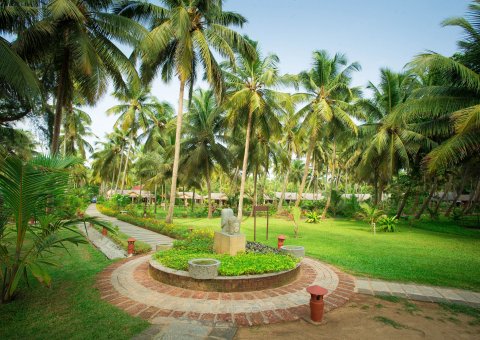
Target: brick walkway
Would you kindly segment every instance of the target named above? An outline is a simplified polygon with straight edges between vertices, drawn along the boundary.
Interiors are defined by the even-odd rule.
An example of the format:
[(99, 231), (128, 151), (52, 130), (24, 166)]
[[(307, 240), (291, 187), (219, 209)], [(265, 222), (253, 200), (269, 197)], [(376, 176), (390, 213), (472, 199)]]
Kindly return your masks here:
[(221, 324), (228, 323), (240, 326), (250, 326), (297, 320), (310, 314), (308, 305), (310, 296), (304, 289), (313, 284), (321, 285), (330, 291), (325, 298), (325, 311), (327, 312), (344, 304), (348, 301), (354, 290), (354, 279), (332, 267), (315, 260), (307, 258), (303, 260), (301, 272), (296, 281), (282, 287), (267, 290), (239, 293), (226, 293), (194, 291), (166, 285), (151, 278), (148, 273), (148, 262), (150, 255), (119, 261), (110, 266), (100, 274), (96, 286), (100, 290), (102, 299), (123, 309), (132, 315), (138, 316), (148, 320), (152, 323), (160, 323), (163, 318), (168, 317), (196, 320)]
[(457, 303), (469, 305), (476, 307), (480, 307), (480, 293), (463, 290), (414, 284), (409, 284), (376, 280), (365, 278), (356, 278), (355, 283), (355, 291), (362, 294), (372, 295), (395, 296), (415, 300), (431, 302), (444, 302)]

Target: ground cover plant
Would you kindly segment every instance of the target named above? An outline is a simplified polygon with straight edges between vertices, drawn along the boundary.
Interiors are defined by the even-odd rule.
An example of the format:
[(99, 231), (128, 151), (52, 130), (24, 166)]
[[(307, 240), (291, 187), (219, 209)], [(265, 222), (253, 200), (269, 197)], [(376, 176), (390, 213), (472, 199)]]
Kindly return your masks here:
[(213, 252), (213, 233), (210, 231), (199, 230), (193, 232), (186, 240), (180, 241), (176, 241), (173, 248), (169, 250), (157, 252), (153, 257), (159, 262), (167, 267), (178, 270), (188, 270), (188, 261), (197, 258), (211, 258), (220, 260), (219, 275), (224, 276), (233, 276), (259, 274), (282, 271), (292, 269), (295, 267), (299, 260), (293, 257), (273, 251), (266, 251), (265, 246), (260, 249), (253, 244), (243, 253), (232, 256), (225, 254), (217, 254)]

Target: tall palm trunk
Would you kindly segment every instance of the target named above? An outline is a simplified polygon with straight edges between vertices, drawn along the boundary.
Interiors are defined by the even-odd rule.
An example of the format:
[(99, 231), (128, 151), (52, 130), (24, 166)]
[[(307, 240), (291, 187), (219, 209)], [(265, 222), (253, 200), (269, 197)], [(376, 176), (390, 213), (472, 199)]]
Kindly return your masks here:
[(170, 199), (168, 212), (166, 218), (166, 223), (173, 223), (173, 216), (175, 201), (178, 173), (180, 153), (181, 135), (183, 112), (183, 104), (184, 96), (185, 80), (181, 79), (180, 82), (180, 90), (178, 104), (178, 109), (176, 127), (175, 143), (174, 160), (172, 172), (172, 180), (170, 194)]
[(315, 156), (313, 156), (312, 163), (312, 167), (311, 176), (306, 189), (305, 191), (308, 192), (310, 191), (310, 188), (313, 181), (314, 180), (315, 168), (316, 163)]
[(243, 203), (245, 187), (247, 169), (248, 157), (249, 146), (250, 140), (252, 119), (253, 115), (253, 111), (250, 110), (249, 113), (247, 124), (246, 138), (245, 145), (244, 156), (242, 168), (242, 174), (240, 190), (239, 198), (238, 213), (237, 217), (241, 222), (243, 214)]
[(206, 180), (208, 195), (208, 218), (211, 219), (212, 217), (212, 213), (211, 194), (211, 183), (209, 167), (208, 159), (207, 158), (206, 167)]
[(290, 154), (288, 161), (288, 166), (284, 181), (280, 198), (278, 204), (277, 211), (280, 212), (283, 210), (283, 202), (285, 197), (285, 193), (287, 188), (288, 182), (289, 177), (291, 168), (291, 163), (292, 155)]
[(299, 207), (300, 203), (302, 199), (303, 190), (304, 190), (309, 170), (310, 159), (313, 152), (314, 147), (317, 135), (317, 130), (315, 127), (314, 130), (311, 136), (306, 156), (305, 165), (304, 171), (301, 183), (298, 191), (297, 198), (295, 203), (295, 207)]
[(250, 216), (253, 217), (254, 213), (254, 208), (257, 204), (257, 187), (258, 169), (258, 162), (255, 167), (254, 174), (254, 190), (252, 200), (252, 210)]
[(123, 158), (124, 154), (123, 151), (123, 147), (120, 151), (121, 153), (121, 157), (119, 167), (116, 183), (115, 188), (115, 195), (117, 191), (120, 179), (122, 170)]
[(55, 112), (53, 129), (51, 145), (51, 154), (53, 155), (58, 153), (59, 149), (59, 138), (62, 119), (63, 107), (64, 109), (66, 98), (66, 93), (68, 85), (69, 77), (68, 73), (69, 65), (69, 53), (68, 49), (65, 49), (63, 58), (62, 67), (60, 72), (59, 79), (57, 86), (56, 107)]
[(475, 203), (479, 201), (480, 197), (480, 178), (478, 181), (477, 179), (477, 184), (475, 190), (473, 191), (470, 199), (468, 205), (466, 205), (464, 210), (463, 213), (463, 214), (467, 214), (472, 210), (475, 205)]
[(414, 217), (415, 219), (419, 219), (428, 205), (432, 198), (437, 187), (437, 183), (435, 181), (432, 186), (428, 196), (425, 199), (419, 211), (418, 210)]
[(461, 193), (462, 193), (465, 186), (465, 180), (466, 170), (464, 170), (461, 177), (461, 181), (459, 187), (456, 188), (456, 194), (451, 203), (451, 204), (445, 213), (445, 217), (449, 217), (449, 216), (456, 205), (457, 202), (460, 197)]
[(336, 144), (334, 139), (333, 143), (332, 158), (332, 165), (331, 170), (332, 168), (331, 176), (331, 180), (329, 194), (327, 199), (326, 204), (322, 213), (321, 219), (324, 220), (326, 217), (329, 208), (331, 203), (331, 199), (333, 191), (334, 181), (335, 177), (336, 159)]
[(127, 150), (127, 151), (125, 159), (126, 159), (125, 164), (123, 176), (121, 184), (121, 193), (123, 196), (124, 191), (124, 187), (126, 183), (126, 177), (128, 165), (130, 149), (131, 148), (131, 144), (129, 143)]
[(157, 209), (157, 183), (155, 183), (154, 192), (154, 211), (155, 217), (156, 219)]
[(410, 194), (410, 188), (408, 188), (406, 192), (405, 192), (401, 202), (397, 210), (396, 217), (398, 219), (400, 218), (406, 205), (408, 198)]

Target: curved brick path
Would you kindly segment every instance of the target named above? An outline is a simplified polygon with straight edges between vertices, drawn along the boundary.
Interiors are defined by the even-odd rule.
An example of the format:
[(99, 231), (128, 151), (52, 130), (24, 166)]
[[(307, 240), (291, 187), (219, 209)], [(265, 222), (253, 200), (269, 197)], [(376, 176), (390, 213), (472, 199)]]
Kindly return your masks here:
[(157, 318), (166, 317), (184, 318), (219, 323), (229, 322), (241, 326), (249, 326), (296, 320), (309, 314), (309, 295), (304, 289), (313, 284), (321, 285), (330, 291), (325, 298), (325, 311), (327, 312), (346, 303), (353, 293), (354, 287), (354, 278), (339, 271), (332, 267), (315, 260), (307, 258), (303, 259), (301, 272), (297, 280), (287, 285), (275, 289), (238, 293), (226, 293), (195, 291), (172, 286), (156, 281), (148, 275), (148, 262), (150, 255), (117, 262), (106, 269), (98, 276), (97, 287), (101, 293), (101, 298), (133, 315), (141, 317), (155, 323)]

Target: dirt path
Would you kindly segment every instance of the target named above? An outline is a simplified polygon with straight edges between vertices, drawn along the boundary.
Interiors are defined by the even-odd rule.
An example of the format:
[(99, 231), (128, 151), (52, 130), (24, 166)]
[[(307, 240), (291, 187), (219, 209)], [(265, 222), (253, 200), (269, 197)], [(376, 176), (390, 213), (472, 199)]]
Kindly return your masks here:
[(461, 306), (453, 306), (454, 310), (432, 303), (413, 301), (390, 297), (388, 301), (381, 298), (366, 296), (357, 294), (344, 306), (326, 314), (324, 319), (325, 324), (318, 326), (313, 325), (302, 320), (293, 322), (239, 329), (235, 339), (299, 339), (303, 340), (310, 339), (480, 339), (480, 310)]

